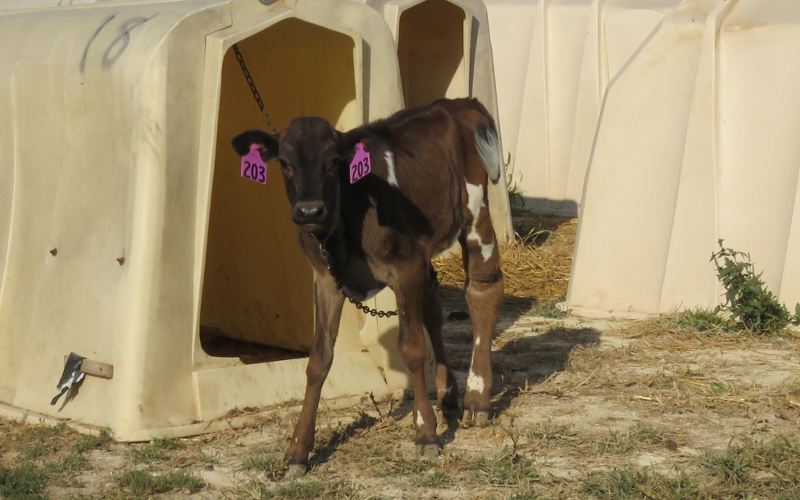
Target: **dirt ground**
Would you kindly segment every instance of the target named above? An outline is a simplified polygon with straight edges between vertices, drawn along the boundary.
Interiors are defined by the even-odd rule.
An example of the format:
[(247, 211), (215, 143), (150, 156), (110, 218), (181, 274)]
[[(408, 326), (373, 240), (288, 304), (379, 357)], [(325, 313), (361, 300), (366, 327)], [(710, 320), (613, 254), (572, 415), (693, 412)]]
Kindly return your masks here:
[[(457, 423), (439, 425), (444, 451), (438, 460), (415, 459), (409, 401), (383, 401), (336, 410), (321, 406), (311, 472), (298, 481), (282, 480), (281, 458), (299, 407), (284, 408), (265, 413), (258, 425), (194, 438), (119, 445), (109, 435), (87, 436), (59, 427), (31, 426), (0, 419), (0, 498), (130, 498), (135, 497), (198, 498), (800, 498), (800, 335), (789, 332), (762, 337), (704, 329), (678, 315), (635, 322), (582, 319), (559, 313), (551, 304), (563, 294), (563, 287), (546, 296), (509, 296), (504, 306), (498, 334), (493, 344), (495, 417), (486, 428), (460, 428)], [(456, 319), (466, 308), (458, 288), (443, 285), (445, 317), (445, 340), (462, 389), (470, 356), (471, 335), (469, 319)], [(547, 240), (536, 243), (546, 249)]]

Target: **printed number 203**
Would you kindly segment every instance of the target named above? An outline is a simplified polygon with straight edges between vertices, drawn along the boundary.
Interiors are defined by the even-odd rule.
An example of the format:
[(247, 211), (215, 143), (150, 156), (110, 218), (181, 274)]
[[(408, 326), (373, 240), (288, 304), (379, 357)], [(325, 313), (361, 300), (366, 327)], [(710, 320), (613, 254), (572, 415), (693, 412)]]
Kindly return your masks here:
[(266, 182), (266, 174), (265, 167), (259, 165), (253, 164), (245, 160), (244, 176), (257, 182), (262, 183)]
[(352, 171), (351, 172), (351, 177), (357, 179), (363, 177), (370, 169), (369, 160), (365, 158), (364, 159), (355, 164), (351, 166)]

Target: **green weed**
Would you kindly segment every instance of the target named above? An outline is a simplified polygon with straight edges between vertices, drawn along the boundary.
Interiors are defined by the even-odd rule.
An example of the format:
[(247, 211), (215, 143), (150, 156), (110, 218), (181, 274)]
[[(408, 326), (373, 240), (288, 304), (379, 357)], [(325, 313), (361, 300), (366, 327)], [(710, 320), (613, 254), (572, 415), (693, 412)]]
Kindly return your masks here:
[(739, 252), (723, 246), (723, 240), (719, 240), (719, 250), (712, 253), (711, 261), (715, 264), (718, 277), (725, 290), (725, 303), (718, 309), (730, 313), (734, 319), (742, 327), (752, 332), (760, 334), (782, 330), (791, 322), (800, 323), (800, 303), (795, 307), (795, 315), (791, 315), (784, 305), (780, 303), (772, 292), (767, 289), (761, 277), (761, 273), (756, 274), (749, 253)]
[(517, 208), (521, 209), (525, 207), (525, 202), (520, 185), (522, 178), (522, 174), (519, 175), (519, 180), (515, 179), (514, 167), (509, 168), (511, 161), (511, 154), (509, 153), (506, 160), (503, 165), (506, 184), (510, 204), (512, 209)]
[(567, 316), (567, 312), (560, 309), (557, 307), (559, 301), (555, 300), (536, 300), (528, 312), (530, 315), (548, 318), (562, 318)]

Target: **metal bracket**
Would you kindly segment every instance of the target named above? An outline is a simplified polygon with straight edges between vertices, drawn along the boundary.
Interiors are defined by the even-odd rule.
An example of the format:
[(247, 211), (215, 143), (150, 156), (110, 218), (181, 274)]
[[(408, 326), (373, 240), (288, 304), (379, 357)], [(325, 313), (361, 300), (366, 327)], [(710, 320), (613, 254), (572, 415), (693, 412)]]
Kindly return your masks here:
[[(78, 370), (84, 374), (106, 379), (113, 379), (114, 369), (113, 364), (103, 363), (95, 360), (83, 359)], [(69, 356), (65, 356), (65, 364), (66, 362)]]

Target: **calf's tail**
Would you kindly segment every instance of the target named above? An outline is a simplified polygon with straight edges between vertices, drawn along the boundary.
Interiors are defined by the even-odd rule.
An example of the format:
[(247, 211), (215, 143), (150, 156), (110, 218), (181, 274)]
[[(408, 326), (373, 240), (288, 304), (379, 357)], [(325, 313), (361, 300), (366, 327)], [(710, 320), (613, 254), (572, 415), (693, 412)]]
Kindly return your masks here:
[(492, 125), (478, 124), (475, 129), (475, 144), (481, 160), (490, 180), (493, 184), (498, 182), (502, 170), (503, 162), (500, 142), (496, 130)]

